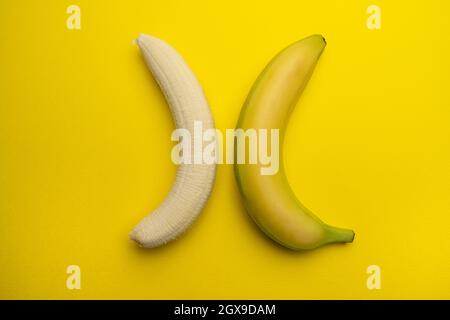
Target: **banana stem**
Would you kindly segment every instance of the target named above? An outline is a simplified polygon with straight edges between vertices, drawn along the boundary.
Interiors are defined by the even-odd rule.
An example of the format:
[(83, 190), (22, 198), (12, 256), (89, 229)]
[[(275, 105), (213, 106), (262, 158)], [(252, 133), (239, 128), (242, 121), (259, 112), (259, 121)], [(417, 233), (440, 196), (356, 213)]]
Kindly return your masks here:
[(353, 242), (355, 235), (354, 231), (349, 229), (338, 228), (331, 226), (328, 225), (325, 227), (326, 231), (326, 243), (349, 243)]

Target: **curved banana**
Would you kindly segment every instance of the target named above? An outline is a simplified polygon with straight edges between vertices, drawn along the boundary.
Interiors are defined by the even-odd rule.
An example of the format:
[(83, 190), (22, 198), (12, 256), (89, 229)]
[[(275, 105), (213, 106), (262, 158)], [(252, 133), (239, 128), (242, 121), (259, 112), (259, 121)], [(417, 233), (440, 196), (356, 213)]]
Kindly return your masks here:
[[(355, 232), (351, 230), (336, 228), (324, 223), (298, 201), (289, 185), (284, 171), (282, 159), (282, 150), (279, 150), (281, 163), (279, 171), (273, 175), (261, 175), (262, 164), (234, 164), (235, 174), (246, 210), (261, 229), (271, 238), (284, 246), (295, 250), (306, 249), (312, 249), (328, 243), (339, 242), (353, 242)], [(281, 149), (289, 117), (299, 97), (306, 85), (321, 54), (326, 45), (325, 39), (320, 35), (313, 35), (289, 46), (278, 54), (265, 68), (253, 86), (241, 112), (237, 127), (244, 130), (251, 129), (279, 129), (280, 144)]]
[[(160, 246), (174, 239), (186, 230), (195, 220), (205, 205), (212, 190), (215, 177), (216, 165), (203, 163), (197, 164), (180, 164), (177, 170), (175, 181), (169, 193), (161, 205), (137, 225), (130, 234), (130, 238), (134, 240), (140, 245), (148, 248)], [(141, 34), (136, 41), (142, 53), (148, 67), (152, 73), (167, 100), (177, 128), (187, 129), (194, 138), (194, 122), (201, 121), (203, 130), (214, 129), (214, 122), (210, 109), (200, 84), (182, 57), (167, 43), (155, 37)]]

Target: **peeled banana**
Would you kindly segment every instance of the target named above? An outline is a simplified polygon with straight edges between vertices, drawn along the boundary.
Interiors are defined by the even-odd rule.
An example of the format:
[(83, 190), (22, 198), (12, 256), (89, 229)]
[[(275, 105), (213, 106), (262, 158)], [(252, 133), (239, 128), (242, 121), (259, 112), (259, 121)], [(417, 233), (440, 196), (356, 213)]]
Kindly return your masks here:
[[(272, 175), (261, 175), (262, 164), (234, 164), (235, 174), (246, 210), (260, 228), (271, 238), (282, 245), (295, 250), (308, 249), (313, 249), (329, 243), (340, 242), (352, 242), (355, 234), (352, 230), (338, 228), (325, 224), (299, 201), (290, 187), (284, 171), (282, 159), (282, 150), (280, 150), (280, 168), (278, 172)], [(325, 39), (320, 35), (313, 35), (295, 43), (282, 50), (266, 67), (260, 75), (251, 90), (241, 111), (237, 127), (244, 130), (251, 129), (279, 129), (280, 147), (281, 148), (289, 117), (299, 97), (306, 85), (326, 44)]]
[[(172, 188), (161, 205), (139, 223), (130, 234), (130, 238), (134, 240), (140, 245), (148, 248), (160, 246), (176, 238), (181, 234), (193, 223), (204, 207), (212, 190), (215, 177), (216, 163), (201, 163), (183, 163), (179, 165)], [(214, 129), (213, 117), (201, 86), (187, 64), (175, 49), (162, 40), (152, 36), (141, 34), (136, 41), (149, 68), (167, 100), (177, 128), (187, 130), (193, 134), (194, 130), (194, 123), (201, 123), (203, 130)]]

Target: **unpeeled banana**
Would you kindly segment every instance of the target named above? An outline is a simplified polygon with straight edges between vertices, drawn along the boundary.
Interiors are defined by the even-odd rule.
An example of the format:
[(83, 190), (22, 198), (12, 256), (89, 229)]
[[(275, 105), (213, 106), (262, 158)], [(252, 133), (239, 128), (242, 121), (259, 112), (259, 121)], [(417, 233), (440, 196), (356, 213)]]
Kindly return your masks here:
[[(140, 245), (148, 248), (160, 246), (176, 238), (190, 226), (201, 212), (207, 201), (212, 190), (215, 177), (216, 163), (203, 163), (183, 163), (179, 165), (173, 185), (168, 195), (159, 207), (146, 217), (130, 232), (130, 238), (134, 240)], [(203, 130), (214, 129), (213, 117), (201, 86), (187, 64), (175, 49), (162, 40), (152, 36), (141, 34), (136, 41), (149, 68), (167, 100), (177, 128), (187, 130), (193, 135), (195, 123), (201, 122)]]
[[(261, 175), (262, 164), (243, 164), (235, 163), (234, 168), (236, 177), (246, 210), (260, 228), (271, 238), (286, 247), (297, 250), (302, 249), (313, 249), (329, 243), (338, 242), (352, 242), (354, 238), (354, 231), (333, 227), (324, 223), (301, 203), (297, 199), (289, 184), (285, 174), (282, 159), (282, 149), (279, 153), (281, 163), (279, 171), (272, 175)], [(237, 127), (244, 130), (251, 129), (279, 129), (280, 147), (281, 148), (289, 117), (299, 97), (306, 85), (326, 44), (325, 39), (320, 35), (313, 35), (289, 46), (278, 54), (264, 69), (253, 86), (248, 96), (241, 112)]]

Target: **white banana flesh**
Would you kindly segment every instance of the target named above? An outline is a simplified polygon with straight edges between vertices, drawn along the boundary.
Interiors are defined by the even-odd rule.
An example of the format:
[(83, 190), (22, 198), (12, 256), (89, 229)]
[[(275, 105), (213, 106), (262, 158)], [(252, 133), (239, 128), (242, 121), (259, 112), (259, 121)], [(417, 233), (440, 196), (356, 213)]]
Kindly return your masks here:
[[(216, 164), (208, 164), (204, 163), (196, 164), (192, 162), (192, 164), (179, 164), (175, 180), (169, 193), (159, 207), (141, 221), (130, 233), (130, 238), (136, 241), (141, 246), (148, 248), (160, 246), (176, 238), (188, 229), (202, 211), (211, 193), (215, 178)], [(194, 121), (201, 121), (203, 130), (214, 129), (213, 117), (201, 86), (187, 64), (175, 49), (162, 40), (152, 36), (141, 34), (136, 41), (141, 51), (147, 65), (162, 91), (167, 101), (174, 119), (176, 128), (188, 129), (194, 138)]]

